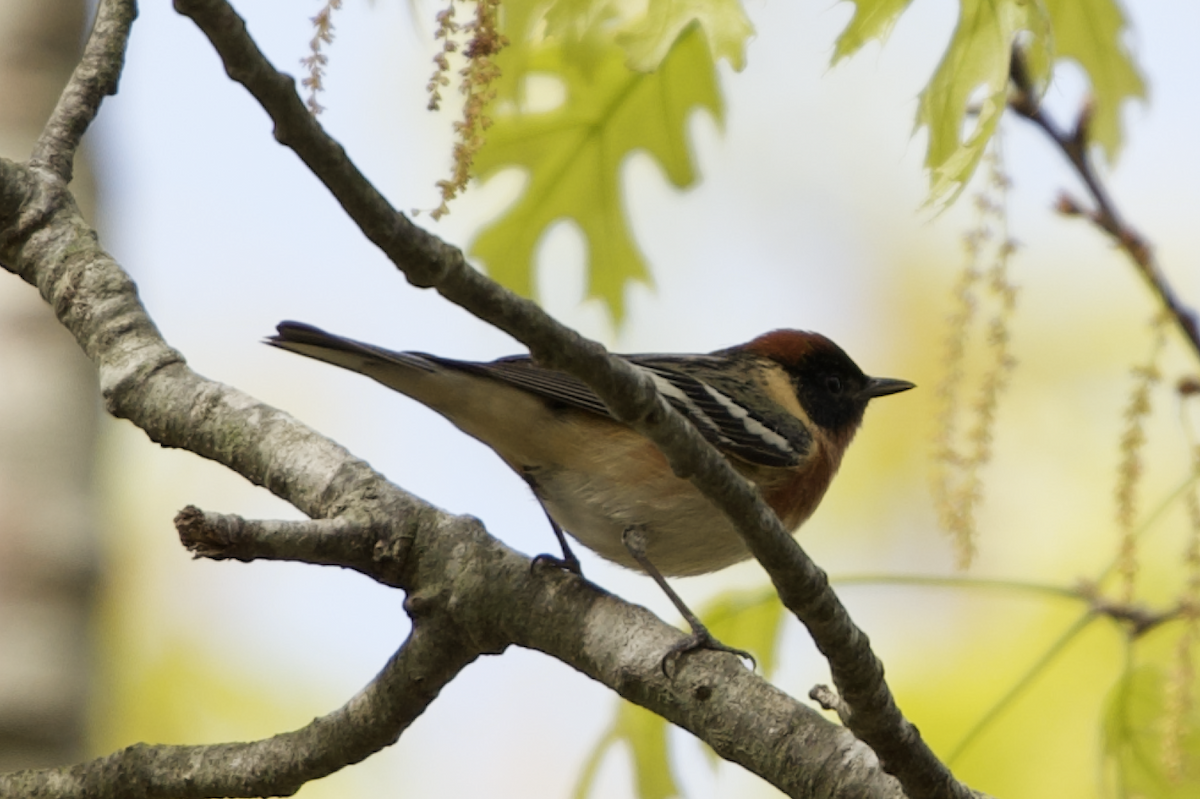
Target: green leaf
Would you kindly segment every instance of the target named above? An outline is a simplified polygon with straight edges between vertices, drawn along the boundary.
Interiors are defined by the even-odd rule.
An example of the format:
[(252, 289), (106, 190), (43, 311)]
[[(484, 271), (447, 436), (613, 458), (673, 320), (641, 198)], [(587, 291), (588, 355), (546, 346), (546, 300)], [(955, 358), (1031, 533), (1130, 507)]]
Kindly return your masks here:
[(615, 29), (621, 22), (620, 10), (614, 0), (556, 0), (545, 11), (545, 38), (531, 40), (531, 50), (548, 41), (556, 41), (559, 45), (559, 56), (582, 76), (586, 85), (591, 82), (599, 66), (605, 58), (610, 57)]
[(681, 794), (670, 772), (667, 741), (668, 729), (666, 720), (634, 704), (621, 700), (612, 728), (599, 741), (586, 762), (573, 796), (577, 799), (585, 799), (591, 790), (602, 756), (617, 743), (626, 743), (631, 756), (637, 796), (641, 799), (667, 799)]
[(758, 667), (767, 675), (773, 673), (777, 662), (780, 625), (785, 617), (782, 605), (774, 588), (769, 586), (757, 590), (721, 593), (701, 609), (699, 615), (714, 636), (725, 644), (751, 652), (756, 657)]
[(1078, 62), (1091, 82), (1095, 107), (1090, 129), (1091, 140), (1100, 145), (1110, 165), (1116, 160), (1121, 144), (1120, 113), (1122, 101), (1135, 97), (1145, 99), (1145, 84), (1121, 38), (1127, 23), (1115, 0), (1044, 0), (1054, 34), (1055, 56), (1060, 59), (1071, 58)]
[(707, 108), (720, 124), (723, 111), (712, 58), (697, 26), (692, 26), (679, 38), (656, 72), (648, 74), (628, 70), (623, 50), (610, 42), (604, 44), (594, 68), (585, 72), (555, 40), (532, 46), (528, 59), (530, 71), (561, 78), (567, 97), (561, 106), (545, 113), (521, 113), (512, 103), (495, 109), (487, 142), (474, 161), (480, 180), (511, 166), (527, 171), (527, 186), (516, 202), (478, 234), (471, 253), (485, 262), (490, 276), (521, 294), (533, 296), (533, 256), (538, 243), (552, 224), (565, 218), (574, 221), (586, 239), (588, 259), (587, 295), (604, 301), (617, 322), (623, 318), (625, 289), (631, 281), (651, 282), (645, 262), (632, 237), (621, 194), (620, 169), (625, 158), (636, 150), (646, 150), (676, 187), (689, 187), (696, 179), (685, 133), (685, 125), (692, 108)]
[[(1052, 65), (1057, 59), (1072, 58), (1080, 64), (1092, 85), (1095, 105), (1091, 134), (1111, 164), (1120, 149), (1120, 106), (1124, 99), (1145, 96), (1144, 83), (1121, 39), (1127, 24), (1115, 0), (960, 0), (960, 20), (939, 66), (921, 95), (916, 128), (927, 127), (929, 139), (926, 162), (931, 182), (929, 203), (951, 202), (971, 178), (1006, 106), (1011, 48), (1018, 34), (1024, 30), (1027, 66), (1036, 85), (1046, 87)], [(836, 43), (832, 63), (858, 52), (868, 40), (884, 40), (911, 0), (855, 0), (855, 13)]]
[(572, 795), (573, 799), (587, 799), (594, 784), (596, 775), (604, 756), (619, 740), (615, 720), (614, 725), (608, 729), (598, 741), (589, 754), (580, 772), (580, 776)]
[(544, 6), (542, 0), (504, 0), (502, 7), (502, 31), (510, 42), (494, 59), (503, 76), (490, 87), (496, 90), (498, 102), (523, 103), (525, 99), (523, 93), (525, 78), (529, 71), (530, 43), (538, 38), (537, 31), (545, 19)]
[(1168, 710), (1167, 678), (1159, 666), (1146, 665), (1130, 670), (1118, 680), (1108, 698), (1103, 729), (1104, 754), (1124, 794), (1152, 796), (1158, 799), (1183, 799), (1200, 795), (1200, 716), (1194, 706), (1182, 709), (1180, 761), (1175, 768), (1169, 768), (1164, 753), (1164, 733), (1169, 712), (1181, 713), (1181, 709)]
[(856, 0), (854, 15), (835, 43), (835, 51), (830, 63), (835, 65), (844, 58), (857, 52), (869, 41), (874, 40), (885, 41), (899, 17), (912, 1), (910, 0)]
[(692, 23), (698, 23), (703, 30), (710, 47), (711, 57), (714, 62), (723, 58), (728, 61), (735, 71), (741, 71), (745, 65), (745, 52), (747, 41), (755, 32), (739, 0), (652, 0), (643, 15), (621, 27), (616, 36), (616, 43), (625, 49), (628, 59), (627, 64), (631, 69), (648, 72), (658, 68), (681, 33)]
[(629, 702), (623, 702), (619, 712), (616, 726), (620, 737), (627, 742), (632, 756), (637, 794), (642, 799), (664, 799), (679, 795), (679, 791), (670, 772), (667, 743), (668, 727), (667, 722), (659, 716)]
[[(1030, 31), (1037, 40), (1049, 35), (1048, 20), (1041, 4), (1025, 0), (962, 0), (960, 18), (950, 43), (933, 77), (921, 94), (916, 126), (927, 126), (929, 139), (925, 164), (931, 174), (930, 203), (953, 200), (971, 177), (1006, 106), (1011, 49), (1018, 31)], [(962, 133), (969, 103), (975, 111), (973, 127), (964, 140)], [(1045, 76), (1033, 75), (1036, 81)]]

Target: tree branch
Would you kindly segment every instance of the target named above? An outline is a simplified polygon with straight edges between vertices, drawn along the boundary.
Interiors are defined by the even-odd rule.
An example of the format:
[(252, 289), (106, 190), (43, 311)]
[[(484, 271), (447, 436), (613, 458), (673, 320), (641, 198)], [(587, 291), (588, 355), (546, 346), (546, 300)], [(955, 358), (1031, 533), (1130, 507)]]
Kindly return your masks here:
[(414, 625), (411, 635), (376, 678), (341, 708), (297, 730), (248, 743), (173, 746), (136, 744), (94, 761), (56, 769), (30, 770), (0, 775), (0, 795), (91, 799), (223, 797), (291, 796), (305, 784), (360, 761), (395, 742), (458, 673), (477, 655), (443, 625)]
[(622, 360), (608, 355), (604, 348), (554, 321), (531, 302), (504, 289), (467, 265), (462, 252), (418, 227), (391, 206), (355, 167), (339, 144), (330, 138), (296, 95), (293, 79), (275, 70), (248, 35), (243, 21), (224, 0), (175, 0), (175, 8), (192, 19), (214, 45), (230, 77), (245, 86), (273, 119), (276, 139), (293, 150), (323, 182), (359, 227), (416, 286), (433, 287), (448, 299), (520, 340), (540, 363), (585, 379), (617, 417), (656, 442), (677, 474), (692, 480), (735, 524), (772, 579), (784, 603), (808, 628), (821, 652), (829, 659), (835, 685), (853, 711), (850, 728), (878, 754), (887, 769), (898, 777), (911, 797), (968, 797), (971, 791), (956, 781), (898, 709), (865, 634), (856, 627), (830, 587), (823, 571), (812, 562), (759, 496), (757, 490), (731, 468), (725, 459), (659, 397), (650, 380)]
[[(696, 653), (670, 680), (660, 670), (661, 653), (677, 638), (678, 632), (645, 609), (626, 602), (585, 581), (552, 568), (530, 568), (530, 561), (487, 535), (479, 524), (460, 518), (453, 529), (432, 530), (420, 536), (421, 557), (407, 578), (412, 587), (405, 607), (416, 616), (439, 609), (453, 609), (452, 624), (477, 652), (499, 652), (511, 643), (551, 655), (708, 742), (720, 756), (744, 766), (792, 796), (836, 795), (839, 788), (881, 799), (902, 799), (899, 783), (882, 771), (873, 753), (845, 729), (836, 726), (732, 660), (711, 652)], [(395, 564), (388, 558), (363, 559), (363, 552), (394, 552), (400, 545), (397, 531), (378, 526), (378, 537), (369, 548), (356, 536), (331, 535), (322, 525), (247, 522), (191, 509), (186, 526), (199, 525), (230, 532), (227, 549), (218, 544), (216, 557), (283, 558), (274, 529), (282, 524), (296, 540), (296, 551), (321, 550), (321, 562), (356, 569), (390, 584)]]
[(245, 520), (241, 516), (206, 512), (189, 505), (176, 515), (174, 522), (182, 544), (197, 557), (217, 560), (232, 559), (248, 562), (256, 559), (281, 560), (320, 565), (331, 565), (354, 569), (385, 585), (400, 587), (399, 577), (389, 566), (404, 562), (412, 537), (401, 538), (385, 559), (374, 549), (380, 534), (370, 527), (344, 518), (291, 521)]
[(34, 166), (47, 168), (66, 184), (72, 180), (74, 154), (85, 132), (97, 114), (103, 98), (116, 93), (130, 31), (137, 14), (136, 0), (102, 0), (82, 57), (35, 145), (30, 163)]
[(1111, 236), (1118, 246), (1127, 254), (1174, 320), (1198, 359), (1200, 359), (1200, 324), (1195, 310), (1185, 305), (1160, 269), (1149, 244), (1139, 232), (1126, 223), (1108, 194), (1095, 168), (1089, 140), (1089, 125), (1092, 113), (1091, 103), (1086, 103), (1078, 116), (1074, 130), (1069, 133), (1058, 126), (1044, 111), (1026, 68), (1021, 50), (1013, 48), (1010, 77), (1015, 90), (1010, 97), (1009, 106), (1020, 116), (1034, 123), (1056, 144), (1077, 172), (1095, 203), (1095, 209), (1088, 211), (1064, 193), (1057, 204), (1062, 213), (1083, 215)]

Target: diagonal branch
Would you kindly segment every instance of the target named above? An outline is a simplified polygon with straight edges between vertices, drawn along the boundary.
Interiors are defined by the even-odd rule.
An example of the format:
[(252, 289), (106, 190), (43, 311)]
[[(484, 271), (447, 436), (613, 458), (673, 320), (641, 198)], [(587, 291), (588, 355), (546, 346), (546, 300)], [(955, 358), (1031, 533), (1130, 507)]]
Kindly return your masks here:
[(175, 0), (176, 10), (190, 17), (212, 42), (231, 78), (245, 86), (273, 119), (276, 139), (293, 150), (323, 182), (359, 227), (415, 285), (435, 288), (443, 296), (522, 341), (539, 362), (583, 378), (618, 417), (657, 443), (677, 473), (691, 479), (735, 524), (772, 579), (785, 605), (804, 623), (830, 664), (835, 684), (852, 710), (849, 728), (871, 746), (912, 797), (968, 797), (971, 791), (956, 781), (898, 710), (865, 634), (857, 628), (829, 586), (825, 575), (806, 555), (754, 489), (659, 396), (646, 376), (552, 319), (531, 302), (512, 294), (467, 265), (462, 252), (418, 227), (391, 206), (354, 166), (344, 151), (306, 110), (290, 77), (276, 71), (249, 36), (241, 19), (224, 0)]
[(65, 183), (71, 182), (74, 156), (84, 134), (96, 115), (104, 97), (116, 93), (130, 31), (137, 12), (136, 0), (103, 0), (99, 5), (96, 17), (82, 57), (36, 143), (30, 165), (46, 167)]
[(1067, 132), (1045, 113), (1028, 73), (1021, 50), (1013, 48), (1010, 76), (1014, 89), (1008, 105), (1020, 116), (1035, 124), (1055, 143), (1075, 169), (1095, 203), (1094, 210), (1086, 211), (1077, 203), (1064, 194), (1058, 203), (1059, 210), (1071, 214), (1082, 214), (1111, 236), (1116, 243), (1131, 259), (1187, 340), (1196, 356), (1200, 359), (1200, 324), (1195, 310), (1185, 305), (1160, 269), (1151, 246), (1137, 230), (1127, 224), (1111, 199), (1096, 170), (1089, 141), (1089, 126), (1092, 110), (1090, 103), (1081, 110), (1073, 131)]

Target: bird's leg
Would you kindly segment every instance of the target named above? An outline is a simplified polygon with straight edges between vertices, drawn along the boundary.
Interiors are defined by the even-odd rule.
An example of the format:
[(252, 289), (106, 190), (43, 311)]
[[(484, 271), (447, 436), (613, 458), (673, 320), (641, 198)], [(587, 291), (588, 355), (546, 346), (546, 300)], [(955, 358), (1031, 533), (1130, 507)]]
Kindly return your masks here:
[(552, 565), (560, 569), (582, 576), (581, 565), (568, 544), (565, 534), (561, 527), (550, 514), (543, 502), (533, 467), (526, 466), (517, 471), (527, 483), (543, 510), (561, 547), (563, 555), (561, 558), (545, 553), (535, 556), (531, 565), (531, 569), (543, 564)]
[(671, 587), (663, 576), (647, 557), (646, 552), (645, 530), (635, 525), (625, 529), (622, 536), (622, 541), (628, 551), (641, 567), (661, 588), (684, 618), (692, 630), (691, 634), (670, 648), (663, 658), (661, 665), (664, 675), (671, 678), (667, 664), (677, 660), (680, 656), (696, 650), (705, 649), (722, 652), (728, 652), (750, 661), (752, 665), (757, 665), (754, 656), (747, 651), (728, 646), (718, 641)]
[(533, 568), (543, 563), (552, 565), (580, 576), (582, 575), (580, 562), (569, 546), (565, 535), (562, 529), (543, 506), (543, 509), (556, 537), (560, 544), (563, 554), (562, 558), (543, 553), (535, 556), (532, 563)]

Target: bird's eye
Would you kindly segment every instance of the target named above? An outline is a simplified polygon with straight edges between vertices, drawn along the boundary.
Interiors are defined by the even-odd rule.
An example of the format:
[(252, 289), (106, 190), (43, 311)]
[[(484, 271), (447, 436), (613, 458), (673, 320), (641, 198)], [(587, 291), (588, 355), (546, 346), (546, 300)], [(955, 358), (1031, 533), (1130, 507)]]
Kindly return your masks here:
[(842, 384), (839, 378), (835, 376), (829, 376), (825, 378), (825, 385), (830, 394), (839, 396), (842, 391)]

